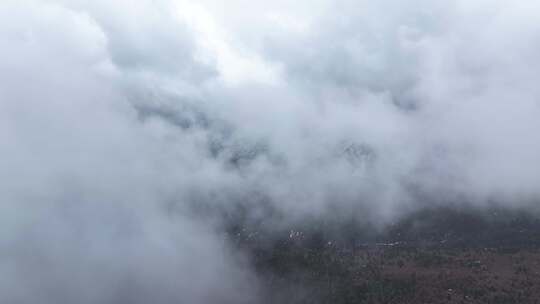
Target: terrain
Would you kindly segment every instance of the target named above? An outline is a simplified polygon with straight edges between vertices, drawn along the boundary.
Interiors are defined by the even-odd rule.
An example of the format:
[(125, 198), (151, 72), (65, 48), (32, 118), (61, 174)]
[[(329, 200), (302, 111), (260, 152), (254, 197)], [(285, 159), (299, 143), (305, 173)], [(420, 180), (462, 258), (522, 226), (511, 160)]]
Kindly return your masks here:
[(540, 219), (531, 213), (495, 209), (488, 212), (447, 208), (432, 208), (413, 213), (383, 230), (371, 231), (358, 222), (322, 222), (312, 221), (298, 229), (283, 230), (279, 233), (265, 234), (253, 227), (238, 226), (230, 233), (238, 246), (248, 254), (264, 285), (264, 298), (267, 303), (540, 303)]

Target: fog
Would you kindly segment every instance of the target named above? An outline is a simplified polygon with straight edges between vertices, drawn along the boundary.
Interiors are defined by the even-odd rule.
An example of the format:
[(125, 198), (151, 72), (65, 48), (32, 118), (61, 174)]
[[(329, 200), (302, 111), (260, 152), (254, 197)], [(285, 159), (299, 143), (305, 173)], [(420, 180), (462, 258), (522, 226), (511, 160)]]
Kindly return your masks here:
[[(254, 303), (261, 289), (243, 254), (232, 247), (223, 231), (221, 213), (232, 213), (238, 205), (257, 208), (261, 202), (282, 215), (269, 226), (295, 222), (311, 216), (325, 217), (339, 208), (373, 224), (381, 227), (407, 213), (426, 206), (459, 204), (482, 208), (493, 206), (535, 209), (540, 196), (540, 119), (540, 38), (539, 5), (532, 1), (515, 3), (491, 0), (465, 1), (282, 1), (144, 0), (132, 1), (4, 0), (0, 5), (0, 247), (0, 303)], [(264, 219), (264, 212), (249, 215)]]

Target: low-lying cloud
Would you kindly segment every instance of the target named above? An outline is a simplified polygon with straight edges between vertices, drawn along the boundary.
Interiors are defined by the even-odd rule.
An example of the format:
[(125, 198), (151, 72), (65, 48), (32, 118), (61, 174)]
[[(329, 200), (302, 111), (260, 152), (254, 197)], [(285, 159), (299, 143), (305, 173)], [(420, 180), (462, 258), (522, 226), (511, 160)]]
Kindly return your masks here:
[(540, 129), (539, 76), (540, 26), (534, 13), (540, 8), (532, 2), (514, 4), (498, 1), (383, 1), (375, 3), (367, 1), (227, 1), (227, 8), (220, 1), (69, 1), (7, 0), (0, 3), (0, 186), (2, 230), (0, 234), (0, 302), (13, 303), (171, 303), (252, 303), (258, 295), (258, 285), (240, 253), (232, 249), (215, 216), (201, 218), (193, 209), (232, 210), (236, 207), (264, 204), (280, 212), (283, 221), (293, 222), (309, 216), (322, 216), (340, 207), (381, 226), (408, 211), (434, 204), (466, 204), (481, 208), (495, 204), (513, 208), (533, 208), (540, 198), (540, 141), (535, 133)]

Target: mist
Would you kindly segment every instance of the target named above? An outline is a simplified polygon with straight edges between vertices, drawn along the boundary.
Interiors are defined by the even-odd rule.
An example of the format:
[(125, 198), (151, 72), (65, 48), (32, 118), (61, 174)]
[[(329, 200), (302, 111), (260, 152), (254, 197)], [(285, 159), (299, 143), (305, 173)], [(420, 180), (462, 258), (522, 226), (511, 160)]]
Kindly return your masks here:
[[(380, 228), (411, 212), (432, 206), (464, 206), (481, 209), (495, 206), (536, 212), (540, 194), (540, 137), (536, 134), (540, 129), (540, 24), (537, 17), (540, 6), (533, 1), (514, 3), (492, 0), (464, 1), (282, 1), (161, 1), (5, 0), (0, 4), (0, 252), (0, 303), (255, 303), (260, 299), (261, 287), (244, 254), (232, 245), (224, 230), (224, 214), (234, 215), (239, 207), (248, 209), (247, 220), (264, 221), (269, 232), (314, 217), (334, 217), (337, 210)], [(270, 217), (267, 209), (280, 216)]]

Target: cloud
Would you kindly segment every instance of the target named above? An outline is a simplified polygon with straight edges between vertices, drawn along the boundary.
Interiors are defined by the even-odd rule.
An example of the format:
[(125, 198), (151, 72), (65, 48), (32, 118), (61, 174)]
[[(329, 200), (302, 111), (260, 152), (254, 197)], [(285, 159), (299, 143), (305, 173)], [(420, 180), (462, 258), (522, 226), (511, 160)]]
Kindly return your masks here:
[[(214, 223), (190, 220), (188, 215), (165, 211), (170, 200), (181, 201), (185, 198), (177, 194), (191, 177), (184, 175), (191, 162), (195, 168), (204, 169), (193, 140), (175, 141), (169, 137), (170, 130), (158, 122), (142, 124), (125, 91), (136, 84), (133, 67), (114, 56), (141, 57), (140, 49), (131, 53), (128, 44), (122, 56), (110, 49), (110, 41), (125, 33), (111, 33), (87, 11), (74, 9), (55, 3), (37, 2), (2, 4), (2, 28), (5, 32), (0, 42), (2, 88), (0, 92), (2, 155), (0, 162), (1, 195), (3, 228), (0, 237), (2, 273), (0, 277), (0, 302), (41, 303), (145, 303), (149, 302), (224, 303), (251, 302), (256, 292), (253, 277), (242, 264), (242, 260), (215, 231)], [(142, 65), (152, 65), (149, 73), (171, 73), (162, 67), (163, 59), (151, 58)], [(177, 73), (193, 82), (193, 74)], [(197, 64), (189, 58), (181, 66)]]
[[(339, 1), (317, 6), (311, 11), (305, 3), (299, 11), (287, 5), (261, 9), (249, 7), (237, 16), (232, 13), (221, 18), (242, 43), (257, 50), (270, 62), (283, 68), (284, 85), (275, 90), (278, 97), (264, 93), (260, 96), (249, 95), (250, 100), (238, 106), (243, 117), (229, 119), (244, 124), (252, 118), (256, 123), (241, 128), (259, 133), (269, 125), (266, 136), (276, 141), (273, 147), (286, 147), (285, 158), (298, 165), (312, 158), (328, 159), (330, 167), (338, 164), (329, 151), (343, 140), (369, 146), (379, 156), (367, 178), (398, 189), (394, 204), (411, 194), (402, 191), (411, 184), (434, 197), (446, 196), (482, 205), (494, 200), (507, 205), (529, 204), (538, 198), (537, 186), (539, 178), (526, 164), (537, 163), (538, 144), (526, 134), (539, 128), (536, 120), (538, 91), (534, 83), (538, 78), (535, 59), (538, 47), (538, 26), (528, 12), (536, 8), (533, 3), (516, 5), (494, 1), (429, 3), (422, 1), (401, 4), (394, 1), (375, 3), (364, 1)], [(275, 28), (275, 19), (261, 19), (240, 30), (235, 20), (264, 14), (267, 9), (274, 15), (292, 15), (295, 21), (304, 25), (300, 31)], [(328, 177), (329, 183), (347, 175), (347, 189), (361, 188), (362, 182), (348, 176), (345, 170)], [(303, 179), (295, 178), (294, 184), (318, 174), (314, 166), (307, 165), (297, 173)], [(238, 101), (247, 98), (240, 91)], [(296, 150), (301, 156), (293, 159)]]
[[(259, 287), (253, 273), (220, 231), (219, 211), (233, 212), (238, 205), (256, 208), (253, 217), (265, 219), (259, 205), (272, 206), (288, 223), (341, 208), (367, 221), (382, 225), (408, 211), (430, 204), (465, 203), (479, 207), (495, 203), (508, 207), (533, 207), (540, 197), (538, 164), (540, 156), (538, 87), (540, 35), (533, 2), (516, 4), (491, 1), (428, 2), (364, 1), (227, 1), (227, 9), (218, 1), (19, 1), (7, 0), (0, 3), (0, 196), (2, 202), (0, 244), (3, 253), (0, 298), (3, 302), (87, 303), (145, 302), (234, 303), (255, 301)], [(199, 212), (209, 206), (212, 216), (200, 218)]]

